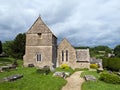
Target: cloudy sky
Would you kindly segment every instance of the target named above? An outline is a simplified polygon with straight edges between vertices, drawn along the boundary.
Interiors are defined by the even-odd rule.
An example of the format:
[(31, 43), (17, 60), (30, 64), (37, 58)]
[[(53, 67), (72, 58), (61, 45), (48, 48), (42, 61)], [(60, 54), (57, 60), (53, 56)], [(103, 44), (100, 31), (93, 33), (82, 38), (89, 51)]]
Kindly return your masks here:
[(68, 39), (71, 43), (72, 45), (77, 46), (91, 46), (102, 45), (106, 45), (113, 48), (114, 47), (119, 44), (120, 44), (120, 0), (0, 0), (0, 40), (3, 42), (9, 40), (13, 40), (18, 33), (23, 33), (27, 31), (39, 15), (41, 16), (43, 20), (55, 34), (58, 38), (59, 41), (63, 39), (64, 37)]

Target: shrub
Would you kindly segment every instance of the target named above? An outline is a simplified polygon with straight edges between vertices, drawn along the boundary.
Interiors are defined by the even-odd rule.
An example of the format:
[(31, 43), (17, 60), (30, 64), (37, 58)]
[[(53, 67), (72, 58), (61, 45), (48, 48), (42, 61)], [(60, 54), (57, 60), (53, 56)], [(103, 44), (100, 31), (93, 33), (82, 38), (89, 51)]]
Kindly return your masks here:
[(62, 64), (61, 67), (63, 69), (68, 69), (70, 67), (66, 64)]
[(108, 59), (110, 58), (103, 58), (102, 61), (103, 68), (106, 68), (107, 70), (108, 66)]
[(96, 64), (90, 64), (90, 68), (97, 69), (98, 67), (98, 65)]
[(103, 68), (107, 68), (109, 70), (115, 71), (119, 71), (120, 69), (120, 58), (103, 58)]
[(112, 73), (104, 72), (100, 74), (100, 78), (98, 78), (102, 81), (113, 84), (120, 84), (120, 77), (117, 75)]

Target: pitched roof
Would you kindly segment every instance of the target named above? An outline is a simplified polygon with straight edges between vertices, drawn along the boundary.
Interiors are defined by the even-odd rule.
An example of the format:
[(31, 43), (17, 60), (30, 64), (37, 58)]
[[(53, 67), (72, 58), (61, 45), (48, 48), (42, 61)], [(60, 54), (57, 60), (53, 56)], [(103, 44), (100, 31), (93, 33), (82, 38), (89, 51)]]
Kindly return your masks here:
[(74, 50), (74, 48), (66, 38), (64, 38), (60, 43), (58, 46), (63, 45), (61, 44), (68, 45), (67, 48), (69, 46), (73, 48)]
[(86, 61), (89, 62), (90, 58), (89, 53), (89, 49), (76, 49), (76, 55), (77, 61), (82, 61), (82, 62)]
[(48, 27), (43, 21), (40, 16), (39, 16), (30, 28), (27, 32), (28, 33), (36, 34), (37, 33), (44, 33), (42, 32), (47, 33), (51, 33), (56, 37)]

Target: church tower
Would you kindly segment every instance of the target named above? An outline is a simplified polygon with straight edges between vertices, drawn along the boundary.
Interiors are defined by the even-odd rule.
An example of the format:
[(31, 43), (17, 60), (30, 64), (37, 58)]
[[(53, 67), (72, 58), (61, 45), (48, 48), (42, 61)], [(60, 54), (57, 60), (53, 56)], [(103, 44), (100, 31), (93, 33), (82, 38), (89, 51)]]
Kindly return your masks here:
[(51, 31), (47, 26), (42, 20), (40, 16), (37, 19), (28, 31), (27, 30), (26, 37), (26, 41), (25, 54), (23, 58), (24, 60), (24, 66), (29, 66), (27, 65), (32, 64), (37, 67), (42, 67), (46, 65), (51, 66), (52, 66), (56, 67), (57, 53), (57, 38)]

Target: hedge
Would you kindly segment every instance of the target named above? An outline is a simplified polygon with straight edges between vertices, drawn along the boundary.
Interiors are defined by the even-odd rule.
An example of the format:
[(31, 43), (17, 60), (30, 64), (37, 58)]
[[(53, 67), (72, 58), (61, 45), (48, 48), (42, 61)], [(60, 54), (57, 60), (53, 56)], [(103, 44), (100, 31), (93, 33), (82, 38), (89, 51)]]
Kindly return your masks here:
[(115, 71), (119, 71), (120, 69), (120, 58), (103, 58), (102, 64), (103, 62), (103, 68), (105, 68), (109, 70)]
[(120, 77), (117, 75), (113, 73), (104, 72), (100, 74), (100, 78), (98, 78), (102, 81), (106, 82), (107, 83), (116, 84), (120, 84)]

